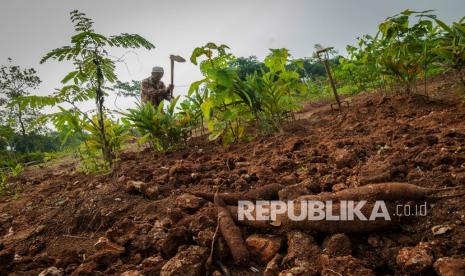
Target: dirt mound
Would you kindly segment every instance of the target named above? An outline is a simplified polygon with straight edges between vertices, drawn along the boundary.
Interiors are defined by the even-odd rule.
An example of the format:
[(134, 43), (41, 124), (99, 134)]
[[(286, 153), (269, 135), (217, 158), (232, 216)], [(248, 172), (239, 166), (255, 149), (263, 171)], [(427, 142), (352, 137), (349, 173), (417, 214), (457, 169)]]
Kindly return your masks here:
[[(455, 99), (441, 100), (418, 96), (386, 96), (378, 93), (360, 95), (351, 99), (350, 109), (341, 114), (324, 108), (304, 119), (291, 122), (279, 134), (225, 147), (200, 137), (193, 138), (185, 149), (161, 154), (147, 150), (123, 153), (113, 176), (88, 176), (76, 171), (72, 164), (48, 169), (29, 169), (15, 182), (23, 191), (19, 198), (0, 198), (0, 275), (13, 272), (17, 275), (37, 275), (48, 268), (44, 275), (86, 275), (98, 271), (108, 275), (120, 274), (131, 275), (200, 275), (204, 272), (217, 225), (216, 210), (212, 203), (188, 194), (222, 192), (246, 192), (253, 188), (275, 183), (288, 186), (282, 193), (287, 197), (297, 190), (312, 192), (340, 190), (378, 182), (408, 182), (422, 187), (439, 188), (465, 185), (465, 108)], [(244, 239), (249, 238), (252, 260), (243, 268), (234, 265), (225, 241), (220, 237), (215, 244), (215, 259), (221, 260), (221, 264), (213, 261), (211, 272), (216, 275), (227, 268), (233, 275), (278, 275), (282, 270), (282, 275), (354, 275), (420, 273), (431, 275), (449, 268), (448, 259), (454, 269), (462, 265), (465, 254), (465, 197), (440, 200), (428, 206), (428, 216), (416, 218), (396, 229), (373, 233), (328, 235), (301, 232), (277, 233), (240, 226)]]

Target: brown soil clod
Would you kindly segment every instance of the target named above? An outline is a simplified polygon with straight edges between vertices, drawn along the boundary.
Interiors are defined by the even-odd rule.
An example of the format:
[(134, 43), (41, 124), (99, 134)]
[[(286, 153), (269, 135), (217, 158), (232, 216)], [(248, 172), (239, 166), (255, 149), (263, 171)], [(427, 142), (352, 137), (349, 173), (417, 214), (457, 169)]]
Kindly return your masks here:
[[(202, 275), (206, 273), (229, 275), (406, 275), (460, 275), (464, 274), (465, 214), (464, 192), (465, 176), (465, 107), (450, 92), (441, 90), (441, 101), (431, 101), (403, 95), (384, 95), (368, 93), (353, 97), (345, 116), (334, 115), (327, 103), (308, 103), (305, 112), (295, 114), (299, 119), (289, 123), (277, 134), (227, 146), (210, 143), (206, 137), (194, 137), (187, 143), (187, 147), (163, 153), (146, 150), (124, 151), (115, 167), (115, 175), (86, 175), (76, 170), (74, 163), (68, 163), (42, 168), (28, 167), (22, 175), (11, 180), (21, 189), (19, 197), (0, 196), (0, 275), (33, 275), (62, 273), (66, 275)], [(383, 200), (391, 215), (398, 203), (412, 208), (427, 201), (427, 214), (400, 218), (393, 216), (391, 221), (292, 221), (283, 215), (268, 221), (237, 220), (238, 200), (278, 200), (334, 200), (332, 214), (341, 214), (341, 200), (369, 201), (361, 213), (369, 212), (375, 200)], [(432, 86), (442, 85), (443, 80), (433, 79)], [(216, 201), (212, 191), (221, 191)], [(299, 214), (298, 205), (294, 204), (295, 213)]]

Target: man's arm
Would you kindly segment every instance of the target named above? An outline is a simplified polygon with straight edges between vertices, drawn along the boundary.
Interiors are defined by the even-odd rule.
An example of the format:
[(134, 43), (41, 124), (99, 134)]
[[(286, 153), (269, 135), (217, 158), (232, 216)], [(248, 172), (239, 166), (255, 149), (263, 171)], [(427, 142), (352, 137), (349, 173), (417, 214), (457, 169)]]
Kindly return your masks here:
[(141, 99), (142, 103), (145, 103), (149, 101), (150, 100), (149, 85), (147, 81), (145, 80), (143, 80), (141, 84)]
[(167, 88), (163, 82), (160, 82), (160, 88), (156, 90), (155, 94), (160, 97), (167, 100), (171, 100), (171, 91), (170, 89), (171, 85)]

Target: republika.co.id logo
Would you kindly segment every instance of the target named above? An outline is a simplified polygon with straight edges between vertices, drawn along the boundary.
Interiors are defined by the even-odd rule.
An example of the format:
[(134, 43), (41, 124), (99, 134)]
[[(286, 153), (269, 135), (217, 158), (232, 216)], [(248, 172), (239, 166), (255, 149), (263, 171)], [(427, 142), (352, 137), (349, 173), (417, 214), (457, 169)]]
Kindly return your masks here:
[(304, 200), (300, 201), (258, 201), (254, 202), (245, 200), (238, 201), (238, 208), (237, 217), (239, 221), (247, 220), (250, 221), (274, 221), (281, 216), (287, 216), (289, 220), (296, 221), (310, 220), (317, 221), (325, 220), (332, 221), (351, 221), (355, 220), (366, 221), (383, 220), (390, 221), (394, 217), (417, 216), (426, 216), (427, 212), (427, 206), (426, 202), (422, 204), (397, 204), (394, 206), (381, 200), (373, 202), (369, 202), (365, 200), (360, 201), (344, 200), (335, 202), (331, 201), (308, 201)]

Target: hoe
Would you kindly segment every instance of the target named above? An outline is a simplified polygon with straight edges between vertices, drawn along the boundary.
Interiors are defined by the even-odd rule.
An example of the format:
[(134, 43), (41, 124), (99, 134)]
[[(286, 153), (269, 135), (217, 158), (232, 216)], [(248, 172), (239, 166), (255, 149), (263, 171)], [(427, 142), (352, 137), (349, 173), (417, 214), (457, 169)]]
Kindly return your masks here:
[[(170, 55), (171, 67), (171, 83), (173, 86), (174, 82), (174, 61), (182, 63), (186, 61), (184, 58), (178, 55)], [(173, 97), (173, 91), (171, 91), (171, 97)]]

